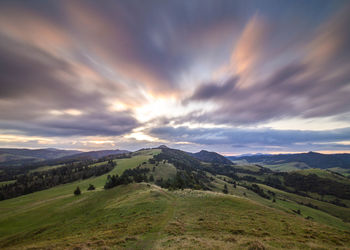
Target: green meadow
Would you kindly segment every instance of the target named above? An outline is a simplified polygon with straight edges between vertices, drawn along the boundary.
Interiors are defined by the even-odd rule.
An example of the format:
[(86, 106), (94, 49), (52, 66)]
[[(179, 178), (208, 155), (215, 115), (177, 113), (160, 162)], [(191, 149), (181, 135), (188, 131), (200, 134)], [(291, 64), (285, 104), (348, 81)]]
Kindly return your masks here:
[[(276, 202), (265, 199), (239, 185), (235, 188), (227, 182), (230, 178), (223, 176), (213, 176), (214, 191), (202, 191), (189, 189), (170, 191), (148, 183), (136, 183), (118, 186), (107, 190), (103, 189), (108, 174), (122, 174), (125, 170), (142, 165), (151, 169), (150, 173), (158, 177), (166, 178), (176, 175), (176, 168), (166, 161), (154, 166), (147, 161), (160, 152), (159, 148), (134, 153), (131, 158), (119, 159), (115, 160), (117, 165), (112, 171), (104, 175), (63, 185), (0, 202), (0, 249), (7, 249), (176, 249), (279, 249), (283, 248), (302, 249), (346, 249), (350, 247), (350, 225), (342, 220), (348, 217), (348, 208), (334, 207), (328, 208), (327, 212), (299, 205), (297, 199), (305, 198), (261, 185), (264, 190), (270, 190), (276, 192)], [(78, 196), (73, 196), (73, 191), (78, 185), (83, 193)], [(225, 183), (228, 187), (229, 194), (223, 194), (221, 191)], [(93, 191), (87, 191), (89, 184), (93, 184), (97, 189)], [(292, 210), (301, 209), (301, 214), (296, 214)], [(317, 205), (322, 207), (321, 200)]]

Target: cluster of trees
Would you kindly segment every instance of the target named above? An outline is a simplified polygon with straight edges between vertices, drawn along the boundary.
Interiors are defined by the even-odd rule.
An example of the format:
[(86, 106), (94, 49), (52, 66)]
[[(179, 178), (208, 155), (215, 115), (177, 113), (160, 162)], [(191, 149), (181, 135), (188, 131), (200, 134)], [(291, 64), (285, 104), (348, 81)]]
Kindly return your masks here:
[(178, 170), (176, 175), (175, 178), (166, 180), (160, 179), (155, 180), (155, 184), (163, 188), (166, 188), (172, 190), (188, 188), (200, 190), (209, 190), (210, 179), (209, 179), (203, 171), (192, 172), (180, 170)]
[(147, 168), (143, 168), (137, 167), (138, 168), (125, 170), (121, 176), (115, 175), (108, 175), (107, 180), (104, 186), (105, 189), (109, 189), (119, 185), (126, 185), (133, 182), (148, 182), (147, 172), (151, 171)]
[(246, 188), (254, 192), (260, 196), (266, 199), (270, 199), (270, 196), (264, 192), (264, 190), (260, 188), (257, 184), (253, 184), (250, 186), (246, 186)]
[(226, 183), (224, 186), (223, 192), (224, 194), (228, 194), (228, 188)]
[(85, 179), (89, 178), (93, 176), (98, 176), (106, 173), (110, 171), (114, 168), (115, 164), (113, 161), (110, 161), (106, 164), (92, 167), (80, 162), (74, 164), (72, 163), (68, 165), (50, 170), (38, 172), (34, 172), (20, 175), (16, 177), (16, 182), (10, 184), (4, 185), (0, 187), (0, 200), (7, 199), (50, 188), (57, 185), (72, 182), (81, 179)]
[(304, 175), (296, 173), (290, 173), (288, 174), (284, 174), (284, 183), (286, 186), (293, 187), (297, 193), (301, 191), (308, 192), (317, 193), (321, 195), (332, 195), (336, 197), (346, 199), (350, 199), (350, 185), (334, 181), (330, 179), (320, 177), (315, 174)]
[(173, 164), (176, 168), (180, 170), (191, 171), (195, 171), (199, 169), (203, 170), (203, 168), (201, 165), (200, 161), (190, 156), (186, 153), (182, 151), (173, 149), (167, 149), (163, 148), (161, 153), (153, 157), (154, 162), (159, 162), (166, 161)]
[(337, 199), (335, 199), (329, 202), (335, 205), (343, 207), (347, 207), (347, 205), (340, 200), (336, 198)]

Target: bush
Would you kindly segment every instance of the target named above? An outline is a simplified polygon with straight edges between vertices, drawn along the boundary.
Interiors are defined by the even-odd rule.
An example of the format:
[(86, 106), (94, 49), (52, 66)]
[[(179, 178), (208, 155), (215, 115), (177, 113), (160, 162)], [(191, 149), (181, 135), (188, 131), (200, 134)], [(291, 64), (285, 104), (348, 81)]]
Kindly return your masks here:
[(87, 190), (91, 191), (89, 190), (95, 190), (95, 189), (94, 185), (90, 184), (89, 185), (89, 186)]
[(224, 194), (228, 194), (228, 189), (226, 183), (224, 186), (223, 192)]
[(75, 195), (80, 195), (81, 193), (79, 186), (75, 189), (74, 194)]

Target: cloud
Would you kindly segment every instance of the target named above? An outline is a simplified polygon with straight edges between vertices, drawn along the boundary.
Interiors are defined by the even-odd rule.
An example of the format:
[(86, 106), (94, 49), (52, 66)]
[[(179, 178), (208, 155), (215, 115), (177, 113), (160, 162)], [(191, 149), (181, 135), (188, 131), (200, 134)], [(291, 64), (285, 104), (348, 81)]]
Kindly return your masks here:
[[(350, 34), (347, 24), (349, 23), (349, 17), (341, 13), (334, 16), (332, 20), (321, 26), (318, 32), (318, 36), (309, 42), (315, 46), (315, 50), (306, 51), (304, 56), (272, 71), (255, 80), (253, 84), (241, 88), (244, 78), (240, 74), (234, 75), (233, 79), (239, 79), (232, 85), (228, 79), (225, 83), (215, 82), (204, 83), (195, 90), (191, 97), (186, 99), (185, 104), (198, 101), (215, 103), (217, 107), (214, 111), (206, 112), (194, 112), (178, 120), (179, 124), (186, 120), (220, 124), (224, 123), (236, 125), (251, 124), (260, 124), (268, 121), (293, 117), (309, 118), (333, 116), (343, 114), (350, 110), (350, 87), (350, 59), (348, 46)], [(323, 53), (323, 46), (328, 46), (330, 43), (332, 48)], [(330, 60), (332, 65), (321, 63)], [(307, 60), (314, 57), (313, 61)], [(268, 60), (267, 57), (261, 60)], [(309, 48), (306, 44), (304, 48)]]
[(349, 10), (350, 12), (350, 5), (348, 4), (335, 16), (329, 21), (320, 26), (316, 32), (315, 37), (307, 48), (309, 50), (307, 58), (314, 66), (323, 67), (331, 67), (335, 62), (337, 66), (340, 64), (348, 64), (350, 59), (350, 50), (349, 46), (350, 40), (350, 33), (348, 27), (349, 22), (350, 24)]
[[(107, 112), (106, 96), (99, 90), (93, 89), (88, 91), (79, 87), (81, 83), (75, 67), (70, 61), (58, 58), (34, 46), (16, 41), (0, 35), (1, 42), (0, 47), (0, 115), (1, 119), (0, 126), (3, 130), (16, 130), (27, 135), (52, 136), (68, 136), (79, 135), (83, 136), (96, 135), (118, 135), (128, 133), (139, 124), (129, 111), (119, 112)], [(118, 86), (113, 86), (108, 82), (103, 82), (104, 78), (99, 78), (100, 85), (109, 90), (118, 90)]]
[[(100, 3), (95, 1), (1, 1), (0, 8), (0, 128), (7, 133), (14, 132), (21, 136), (47, 138), (73, 138), (86, 142), (95, 140), (86, 137), (100, 136), (120, 138), (142, 130), (145, 136), (161, 133), (160, 126), (208, 125), (217, 126), (221, 129), (198, 132), (175, 130), (160, 136), (163, 140), (189, 149), (197, 143), (208, 145), (223, 143), (222, 150), (226, 150), (228, 145), (254, 147), (252, 141), (231, 142), (240, 139), (239, 133), (259, 142), (257, 146), (288, 147), (288, 136), (293, 137), (298, 133), (278, 134), (269, 130), (254, 133), (247, 130), (237, 132), (233, 127), (238, 126), (242, 128), (282, 119), (337, 118), (345, 123), (350, 109), (349, 92), (350, 75), (349, 32), (349, 7), (346, 2), (318, 3), (310, 2), (301, 4), (293, 2), (282, 3), (254, 1), (162, 1), (117, 1)], [(150, 142), (128, 140), (122, 144), (134, 148), (138, 145), (155, 145)], [(277, 140), (271, 144), (271, 137)], [(236, 137), (229, 136), (236, 133)]]
[(171, 142), (175, 142), (180, 140), (196, 144), (195, 148), (206, 147), (214, 148), (221, 145), (226, 145), (226, 150), (234, 148), (240, 151), (255, 150), (264, 151), (274, 149), (274, 151), (280, 151), (311, 150), (314, 148), (325, 150), (338, 149), (350, 149), (350, 145), (341, 142), (350, 140), (350, 128), (332, 130), (318, 131), (283, 130), (265, 129), (226, 128), (207, 128), (203, 129), (199, 128), (175, 127), (163, 127), (153, 128), (149, 130), (150, 134), (161, 139), (167, 139)]
[(198, 87), (193, 95), (187, 100), (185, 100), (185, 103), (189, 101), (190, 100), (210, 100), (211, 98), (215, 99), (223, 97), (223, 96), (232, 94), (232, 90), (233, 91), (238, 80), (237, 77), (232, 77), (232, 78), (226, 81), (221, 85), (219, 85), (215, 83), (209, 83), (203, 84)]
[(268, 34), (268, 27), (264, 20), (258, 15), (255, 15), (247, 24), (242, 32), (241, 36), (238, 40), (232, 55), (231, 58), (231, 67), (234, 67), (237, 74), (249, 74), (256, 67), (259, 62), (261, 62), (263, 51)]

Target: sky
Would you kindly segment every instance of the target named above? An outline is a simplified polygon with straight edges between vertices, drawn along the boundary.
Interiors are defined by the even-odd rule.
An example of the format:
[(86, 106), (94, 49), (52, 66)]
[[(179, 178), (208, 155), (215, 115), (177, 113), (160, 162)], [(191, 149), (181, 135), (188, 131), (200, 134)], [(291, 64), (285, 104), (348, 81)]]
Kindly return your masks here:
[(203, 0), (53, 1), (28, 1), (2, 1), (0, 3), (0, 147), (79, 149), (83, 150), (122, 149), (133, 150), (163, 145), (193, 152), (203, 149), (230, 155), (253, 153), (283, 153), (313, 151), (329, 153), (350, 151), (350, 1), (313, 0), (303, 1), (258, 0), (254, 1)]

